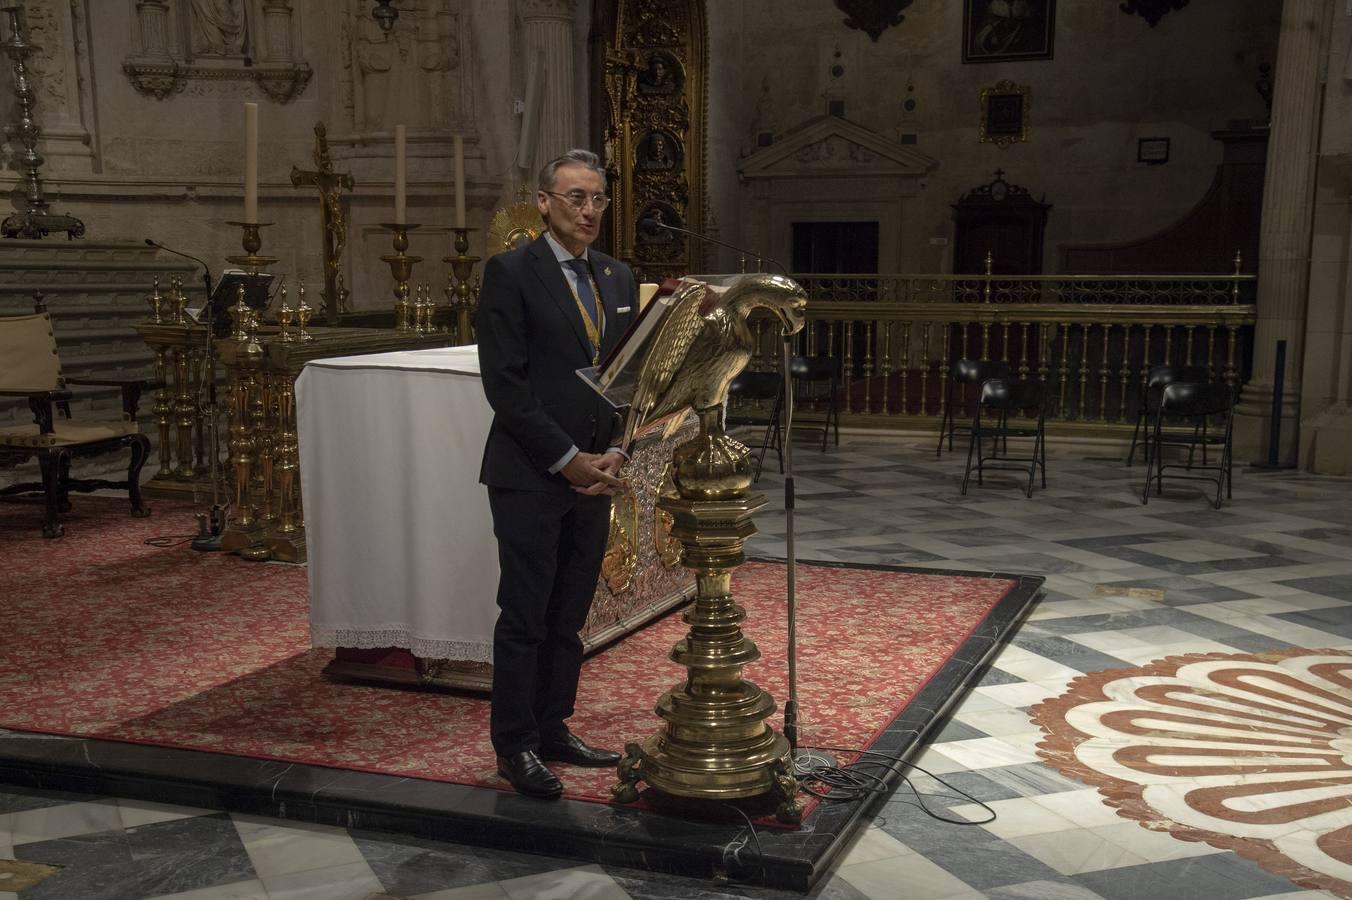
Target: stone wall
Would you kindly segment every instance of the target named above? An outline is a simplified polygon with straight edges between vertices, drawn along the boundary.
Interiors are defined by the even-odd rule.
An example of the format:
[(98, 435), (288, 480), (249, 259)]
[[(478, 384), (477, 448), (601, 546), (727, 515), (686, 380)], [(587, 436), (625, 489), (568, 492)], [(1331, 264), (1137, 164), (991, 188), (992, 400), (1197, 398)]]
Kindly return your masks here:
[[(408, 251), (425, 257), (414, 279), (445, 287), (453, 205), (451, 146), (454, 133), (465, 137), (468, 225), (479, 228), (470, 250), (478, 253), (491, 211), (514, 198), (520, 98), (525, 95), (521, 26), (515, 5), (494, 0), (395, 0), (401, 16), (388, 38), (370, 16), (371, 0), (233, 0), (244, 25), (196, 11), (231, 7), (231, 0), (25, 0), (33, 42), (44, 48), (34, 61), (46, 189), (52, 208), (82, 217), (91, 240), (138, 241), (148, 236), (208, 260), (217, 273), (239, 249), (239, 230), (225, 223), (242, 217), (242, 102), (260, 105), (260, 219), (275, 223), (264, 231), (264, 253), (280, 258), (273, 270), (317, 288), (322, 282), (318, 192), (291, 184), (291, 168), (314, 169), (314, 123), (325, 121), (335, 168), (354, 175), (344, 270), (353, 308), (384, 308), (390, 304), (389, 268), (377, 258), (390, 252), (390, 235), (378, 226), (392, 218), (394, 124), (409, 127), (409, 221), (421, 224)], [(0, 59), (0, 123), (16, 120), (9, 61)], [(8, 195), (17, 183), (13, 146), (0, 138), (0, 191)], [(588, 17), (581, 9), (574, 34), (579, 74)], [(576, 78), (578, 98), (584, 97), (586, 79)], [(556, 0), (568, 12), (575, 0)]]
[[(834, 4), (817, 0), (721, 0), (709, 3), (711, 70), (709, 173), (712, 211), (726, 240), (760, 238), (743, 224), (738, 211), (751, 189), (738, 187), (738, 159), (754, 149), (756, 132), (769, 131), (780, 137), (825, 112), (828, 99), (844, 101), (846, 119), (939, 161), (906, 204), (895, 248), (882, 248), (902, 272), (949, 271), (952, 259), (951, 205), (965, 192), (992, 179), (995, 168), (1053, 205), (1046, 236), (1045, 271), (1053, 271), (1059, 244), (1116, 241), (1148, 235), (1177, 219), (1201, 198), (1221, 157), (1221, 147), (1209, 134), (1237, 120), (1266, 120), (1266, 107), (1255, 87), (1261, 62), (1275, 62), (1279, 3), (1195, 3), (1165, 16), (1153, 29), (1142, 18), (1121, 13), (1116, 2), (1059, 2), (1051, 60), (966, 64), (962, 62), (963, 1), (914, 3), (904, 10), (904, 22), (882, 32), (877, 42), (843, 24), (844, 14)], [(978, 141), (980, 90), (1005, 79), (1030, 88), (1029, 141), (1002, 149)], [(1170, 137), (1169, 163), (1153, 167), (1137, 162), (1137, 138)], [(788, 254), (787, 226), (761, 248), (780, 258)], [(822, 218), (849, 218), (850, 206), (821, 205)]]

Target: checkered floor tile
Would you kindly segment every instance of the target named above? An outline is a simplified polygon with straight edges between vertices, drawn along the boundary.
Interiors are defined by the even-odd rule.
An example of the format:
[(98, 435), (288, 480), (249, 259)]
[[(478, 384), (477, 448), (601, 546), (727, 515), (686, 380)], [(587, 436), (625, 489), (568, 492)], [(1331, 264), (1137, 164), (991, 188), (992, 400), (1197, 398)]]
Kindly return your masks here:
[[(1046, 576), (1044, 599), (914, 762), (967, 794), (963, 797), (926, 775), (894, 793), (814, 893), (823, 898), (1138, 900), (1322, 897), (1229, 852), (1146, 830), (1102, 802), (1096, 791), (1043, 764), (1035, 752), (1043, 733), (1029, 720), (1028, 707), (1060, 694), (1076, 675), (1139, 665), (1167, 655), (1212, 651), (1251, 653), (1295, 647), (1352, 649), (1352, 481), (1296, 474), (1236, 472), (1233, 502), (1215, 511), (1195, 484), (1183, 482), (1141, 505), (1142, 470), (1115, 459), (1052, 454), (1046, 488), (1025, 499), (1014, 474), (996, 474), (959, 496), (963, 453), (934, 456), (932, 442), (855, 437), (824, 453), (806, 444), (796, 447), (796, 545), (800, 558), (1026, 573)], [(213, 898), (353, 898), (697, 898), (798, 896), (531, 856), (201, 810), (0, 787), (0, 900), (52, 898)], [(770, 465), (759, 486), (772, 497), (749, 551), (766, 557), (785, 554), (782, 480)]]

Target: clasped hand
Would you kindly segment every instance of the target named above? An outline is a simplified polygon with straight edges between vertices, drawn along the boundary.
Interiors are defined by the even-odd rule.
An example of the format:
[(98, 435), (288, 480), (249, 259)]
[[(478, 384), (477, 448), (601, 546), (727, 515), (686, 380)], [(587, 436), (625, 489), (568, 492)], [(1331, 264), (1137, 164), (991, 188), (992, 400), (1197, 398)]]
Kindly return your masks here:
[(617, 477), (624, 460), (622, 455), (613, 451), (602, 454), (595, 454), (580, 451), (560, 470), (576, 492), (587, 495), (613, 495), (616, 490), (624, 486), (623, 482)]

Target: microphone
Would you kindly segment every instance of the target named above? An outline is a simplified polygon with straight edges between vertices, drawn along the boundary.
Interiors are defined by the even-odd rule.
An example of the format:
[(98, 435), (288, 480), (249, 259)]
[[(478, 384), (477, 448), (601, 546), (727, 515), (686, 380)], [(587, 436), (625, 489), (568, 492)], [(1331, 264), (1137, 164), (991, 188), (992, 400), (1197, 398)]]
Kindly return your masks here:
[(144, 242), (148, 245), (191, 260), (202, 266), (204, 271), (203, 276), (206, 289), (209, 308), (213, 282), (209, 266), (202, 259), (182, 251), (171, 248), (150, 238), (146, 238)]
[(751, 251), (745, 249), (695, 231), (671, 225), (656, 217), (649, 216), (639, 221), (640, 228), (658, 228), (673, 232), (690, 236), (735, 251), (741, 255), (741, 265), (744, 272), (746, 257), (750, 256), (756, 258), (758, 269), (762, 260), (779, 268), (784, 276), (788, 275), (787, 268), (780, 262), (757, 252)]

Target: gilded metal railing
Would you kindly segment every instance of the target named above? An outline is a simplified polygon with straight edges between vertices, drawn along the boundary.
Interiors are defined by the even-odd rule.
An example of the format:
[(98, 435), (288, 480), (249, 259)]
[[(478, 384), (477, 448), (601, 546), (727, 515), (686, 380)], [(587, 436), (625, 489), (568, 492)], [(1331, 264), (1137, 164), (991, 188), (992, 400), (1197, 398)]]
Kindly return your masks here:
[[(1239, 388), (1246, 378), (1253, 321), (1255, 276), (1238, 274), (1238, 259), (1235, 274), (1219, 276), (794, 275), (809, 294), (808, 324), (796, 339), (794, 354), (830, 357), (838, 362), (840, 411), (846, 424), (912, 427), (940, 419), (951, 402), (955, 415), (970, 416), (975, 390), (946, 390), (950, 365), (961, 358), (1004, 361), (1016, 377), (1035, 379), (1049, 386), (1049, 422), (1108, 433), (1132, 425), (1149, 368), (1164, 363), (1205, 368), (1209, 377)], [(753, 320), (757, 343), (750, 369), (761, 371), (778, 369), (780, 349), (772, 320)], [(806, 386), (797, 408), (810, 413), (826, 410), (827, 392)]]

